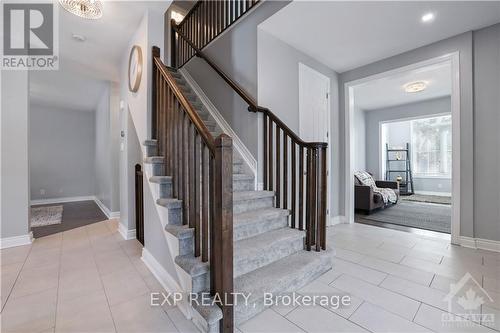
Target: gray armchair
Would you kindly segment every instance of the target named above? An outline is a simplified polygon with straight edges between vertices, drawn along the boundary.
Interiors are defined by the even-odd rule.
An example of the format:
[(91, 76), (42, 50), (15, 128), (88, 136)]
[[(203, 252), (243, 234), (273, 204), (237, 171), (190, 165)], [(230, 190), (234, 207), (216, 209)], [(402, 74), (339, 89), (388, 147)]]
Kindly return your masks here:
[[(362, 185), (356, 177), (354, 177), (355, 183), (355, 207), (356, 211), (360, 211), (366, 214), (371, 214), (374, 210), (381, 209), (391, 206), (391, 203), (385, 204), (382, 197), (379, 193), (374, 193), (372, 188), (370, 186)], [(399, 186), (398, 182), (394, 181), (376, 181), (376, 186), (382, 188), (389, 188), (394, 189), (399, 200)]]

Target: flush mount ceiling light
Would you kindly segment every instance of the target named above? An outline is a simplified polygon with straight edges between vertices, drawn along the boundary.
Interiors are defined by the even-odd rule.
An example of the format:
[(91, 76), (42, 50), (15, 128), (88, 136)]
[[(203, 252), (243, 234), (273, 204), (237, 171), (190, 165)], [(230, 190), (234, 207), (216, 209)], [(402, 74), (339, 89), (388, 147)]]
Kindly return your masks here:
[(103, 14), (102, 9), (102, 5), (101, 1), (97, 0), (59, 0), (60, 4), (62, 5), (64, 9), (71, 13), (83, 18), (90, 19), (97, 19), (101, 18)]
[(431, 12), (425, 14), (421, 17), (421, 21), (424, 23), (429, 23), (433, 21), (434, 21), (435, 17), (435, 14)]
[(417, 81), (415, 82), (411, 82), (404, 85), (403, 87), (406, 93), (413, 93), (420, 92), (426, 89), (427, 87), (427, 82), (423, 81)]

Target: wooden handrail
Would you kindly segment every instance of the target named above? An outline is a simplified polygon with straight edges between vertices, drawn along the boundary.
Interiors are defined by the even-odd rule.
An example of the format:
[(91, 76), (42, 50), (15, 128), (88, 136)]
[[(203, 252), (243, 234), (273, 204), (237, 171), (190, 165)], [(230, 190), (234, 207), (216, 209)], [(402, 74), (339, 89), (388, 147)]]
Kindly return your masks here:
[(171, 23), (173, 30), (188, 43), (190, 47), (194, 50), (196, 55), (206, 61), (209, 66), (244, 100), (249, 105), (248, 110), (252, 112), (259, 112), (267, 114), (275, 122), (297, 143), (305, 147), (326, 147), (328, 143), (322, 142), (308, 142), (304, 141), (292, 130), (267, 108), (258, 105), (252, 97), (247, 93), (218, 66), (201, 50), (190, 40), (189, 40), (185, 34), (181, 32), (174, 20), (172, 20)]
[(160, 57), (154, 57), (154, 60), (157, 67), (165, 80), (167, 81), (173, 92), (181, 104), (185, 109), (187, 114), (197, 129), (202, 138), (205, 143), (209, 148), (211, 152), (215, 152), (215, 142), (213, 137), (198, 114), (194, 109), (182, 91), (175, 82), (175, 80), (166, 68), (162, 61)]
[(233, 174), (233, 156), (232, 139), (224, 133), (214, 138), (179, 86), (170, 69), (161, 62), (159, 47), (152, 47), (152, 136), (157, 139), (157, 155), (164, 157), (163, 167), (165, 174), (172, 177), (172, 196), (182, 203), (182, 222), (194, 230), (193, 252), (203, 262), (209, 262), (210, 270), (210, 293), (217, 296), (224, 316), (222, 324), (223, 331), (228, 333), (233, 331), (233, 308), (231, 299), (233, 290), (233, 200), (232, 186)]
[(257, 105), (253, 98), (240, 88), (238, 84), (230, 78), (212, 61), (198, 48), (197, 48), (195, 44), (187, 38), (185, 34), (181, 32), (174, 20), (172, 20), (171, 23), (174, 30), (178, 35), (184, 39), (195, 52), (197, 56), (205, 60), (215, 71), (218, 75), (222, 77), (227, 84), (234, 90), (235, 90), (242, 99), (250, 106), (257, 108)]

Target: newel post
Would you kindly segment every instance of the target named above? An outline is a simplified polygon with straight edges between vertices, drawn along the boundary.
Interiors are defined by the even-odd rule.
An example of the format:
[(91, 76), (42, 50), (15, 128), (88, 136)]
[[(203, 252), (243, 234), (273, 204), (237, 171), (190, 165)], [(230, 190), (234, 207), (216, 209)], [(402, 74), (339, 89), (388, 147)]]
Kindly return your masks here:
[(157, 102), (158, 96), (157, 92), (158, 80), (158, 73), (156, 67), (155, 58), (160, 58), (160, 49), (156, 46), (152, 46), (152, 85), (151, 94), (152, 92), (151, 101), (151, 135), (152, 139), (158, 139), (158, 126), (157, 128), (158, 112)]
[(213, 171), (214, 197), (214, 217), (211, 227), (211, 259), (210, 263), (211, 283), (211, 290), (212, 294), (216, 294), (223, 301), (220, 305), (223, 312), (223, 319), (221, 327), (221, 332), (233, 332), (234, 319), (233, 316), (233, 244), (233, 200), (232, 194), (233, 164), (232, 139), (228, 136), (223, 134), (215, 139), (215, 158)]
[(170, 66), (174, 68), (176, 68), (177, 64), (176, 53), (177, 43), (176, 32), (174, 28), (177, 25), (174, 19), (171, 19), (170, 32)]

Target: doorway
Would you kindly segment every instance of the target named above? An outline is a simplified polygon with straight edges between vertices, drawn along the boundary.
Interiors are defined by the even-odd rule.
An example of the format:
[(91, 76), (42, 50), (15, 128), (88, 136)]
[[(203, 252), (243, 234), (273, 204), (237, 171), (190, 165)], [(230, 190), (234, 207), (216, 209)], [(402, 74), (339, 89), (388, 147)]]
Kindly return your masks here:
[[(299, 62), (299, 135), (302, 140), (310, 142), (324, 142), (328, 143), (328, 147), (327, 156), (331, 156), (330, 140), (329, 136), (330, 120), (330, 78), (304, 64)], [(331, 186), (327, 186), (328, 190), (327, 197), (327, 216), (329, 216), (330, 208), (330, 202), (329, 202)], [(327, 184), (330, 184), (330, 158), (327, 158)]]
[[(345, 150), (346, 154), (345, 163), (345, 177), (346, 181), (345, 190), (345, 212), (348, 223), (354, 223), (355, 219), (355, 177), (354, 175), (356, 167), (356, 139), (355, 135), (356, 115), (355, 88), (376, 80), (385, 80), (392, 76), (411, 71), (417, 72), (429, 66), (436, 66), (442, 64), (448, 64), (452, 70), (449, 77), (450, 85), (450, 91), (451, 137), (452, 146), (451, 151), (451, 208), (450, 212), (451, 218), (451, 242), (457, 245), (460, 232), (460, 123), (459, 62), (459, 53), (456, 52), (392, 70), (357, 80), (345, 83), (345, 113), (346, 117), (345, 128)], [(372, 153), (375, 154), (379, 164), (374, 176), (383, 180), (387, 170), (383, 169), (385, 163), (382, 159), (382, 155), (388, 154), (381, 147), (380, 150)], [(386, 129), (381, 126), (376, 126), (376, 131), (378, 131), (379, 138), (387, 137)], [(408, 156), (410, 157), (415, 155), (410, 152)], [(393, 159), (386, 156), (383, 159)], [(379, 143), (383, 143), (380, 138)], [(370, 141), (367, 137), (366, 142)], [(402, 149), (406, 149), (406, 145)]]

